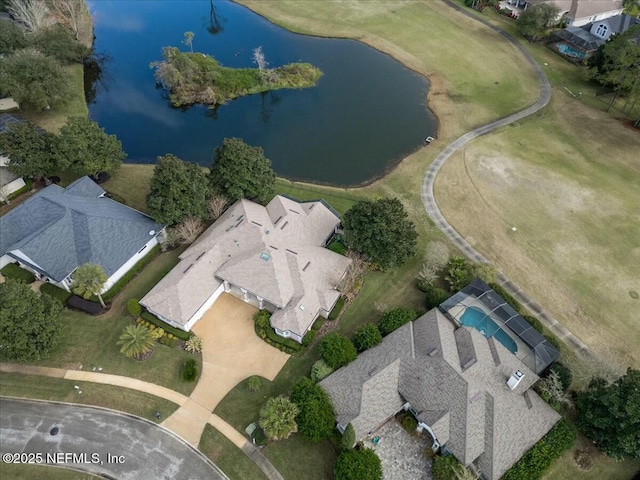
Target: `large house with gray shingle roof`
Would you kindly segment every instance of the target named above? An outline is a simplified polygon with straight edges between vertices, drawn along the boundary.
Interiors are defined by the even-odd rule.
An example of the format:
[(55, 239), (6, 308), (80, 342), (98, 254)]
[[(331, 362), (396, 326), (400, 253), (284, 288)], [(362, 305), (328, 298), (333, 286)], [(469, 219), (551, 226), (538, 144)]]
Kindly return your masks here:
[(416, 417), (420, 429), (432, 436), (434, 448), (444, 447), (453, 453), (460, 462), (475, 469), (488, 479), (498, 479), (530, 448), (546, 434), (561, 417), (530, 388), (539, 377), (498, 341), (485, 337), (475, 329), (456, 326), (436, 308), (417, 319), (401, 327), (387, 336), (381, 344), (360, 354), (357, 360), (338, 370), (320, 382), (333, 402), (339, 431), (343, 431), (350, 422), (358, 439), (363, 439), (400, 411), (409, 411)]
[(266, 207), (244, 199), (238, 200), (180, 256), (180, 263), (155, 286), (140, 302), (147, 310), (174, 327), (189, 331), (224, 291), (271, 312), (271, 324), (278, 335), (300, 342), (318, 316), (327, 317), (340, 295), (337, 287), (350, 265), (350, 259), (324, 248), (340, 224), (339, 216), (323, 201), (298, 202), (283, 196), (275, 196)]
[(76, 268), (85, 263), (99, 264), (108, 276), (104, 291), (109, 289), (158, 243), (158, 236), (163, 227), (148, 216), (111, 199), (105, 197), (105, 191), (88, 177), (82, 177), (65, 188), (55, 185), (48, 186), (0, 218), (0, 268), (10, 263), (17, 263), (24, 268), (33, 272), (38, 278), (69, 290), (71, 285), (71, 275)]

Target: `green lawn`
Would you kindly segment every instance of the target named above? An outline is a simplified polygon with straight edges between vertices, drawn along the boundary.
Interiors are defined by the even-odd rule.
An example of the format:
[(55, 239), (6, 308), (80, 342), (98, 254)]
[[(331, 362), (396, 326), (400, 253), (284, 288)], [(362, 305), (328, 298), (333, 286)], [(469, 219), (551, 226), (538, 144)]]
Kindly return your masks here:
[[(156, 284), (178, 261), (178, 256), (183, 249), (177, 249), (173, 251), (161, 254), (148, 264), (113, 300), (111, 310), (106, 314), (96, 317), (66, 309), (63, 315), (64, 330), (61, 343), (48, 358), (36, 363), (38, 365), (72, 369), (82, 368), (88, 370), (102, 367), (102, 372), (133, 377), (145, 381), (165, 386), (188, 396), (195, 386), (194, 382), (183, 381), (180, 372), (185, 360), (195, 355), (179, 349), (156, 344), (151, 358), (142, 362), (130, 359), (121, 354), (116, 343), (124, 328), (132, 322), (126, 311), (126, 301), (130, 298), (140, 298)], [(198, 365), (201, 372), (201, 356), (197, 355)]]
[(264, 448), (263, 453), (286, 480), (296, 480), (300, 479), (311, 480), (323, 480), (333, 478), (333, 468), (337, 454), (330, 441), (312, 442), (305, 440), (297, 433), (289, 438), (269, 444)]
[[(129, 413), (157, 422), (154, 416), (155, 411), (160, 411), (163, 420), (173, 413), (179, 406), (170, 401), (142, 392), (125, 388), (102, 384), (75, 381), (49, 377), (8, 373), (0, 373), (0, 394), (7, 396), (42, 399), (91, 405), (109, 408)], [(74, 389), (77, 384), (80, 389)]]
[(207, 424), (202, 435), (198, 449), (218, 466), (222, 469), (225, 474), (232, 480), (268, 480), (264, 474), (249, 457), (245, 455), (243, 451), (237, 447), (229, 440), (212, 426)]
[(0, 478), (11, 480), (31, 480), (35, 479), (58, 480), (91, 480), (103, 478), (86, 473), (64, 468), (49, 466), (22, 464), (6, 464), (0, 461)]

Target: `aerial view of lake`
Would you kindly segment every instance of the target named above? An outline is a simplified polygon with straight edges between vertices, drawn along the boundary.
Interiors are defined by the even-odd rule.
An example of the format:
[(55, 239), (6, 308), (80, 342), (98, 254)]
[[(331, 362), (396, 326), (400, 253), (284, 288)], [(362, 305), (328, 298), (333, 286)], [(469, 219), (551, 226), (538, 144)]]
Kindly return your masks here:
[[(249, 144), (262, 147), (278, 175), (294, 179), (345, 186), (361, 184), (382, 175), (404, 157), (422, 145), (425, 138), (436, 133), (437, 121), (426, 105), (429, 82), (387, 55), (356, 41), (320, 38), (295, 34), (277, 26), (242, 6), (228, 1), (193, 0), (187, 1), (111, 1), (90, 1), (95, 25), (95, 52), (104, 59), (100, 79), (87, 87), (90, 117), (109, 133), (117, 135), (131, 163), (154, 163), (157, 156), (172, 153), (185, 160), (206, 166), (210, 165), (213, 151), (225, 137), (239, 137)], [(198, 105), (182, 109), (171, 107), (165, 91), (157, 87), (150, 63), (162, 59), (162, 46), (175, 46), (186, 52), (190, 48), (183, 43), (185, 31), (194, 32), (193, 50), (211, 55), (227, 67), (253, 67), (252, 50), (260, 45), (271, 67), (294, 62), (310, 62), (324, 72), (317, 86), (299, 90), (283, 90), (241, 97), (215, 109)]]

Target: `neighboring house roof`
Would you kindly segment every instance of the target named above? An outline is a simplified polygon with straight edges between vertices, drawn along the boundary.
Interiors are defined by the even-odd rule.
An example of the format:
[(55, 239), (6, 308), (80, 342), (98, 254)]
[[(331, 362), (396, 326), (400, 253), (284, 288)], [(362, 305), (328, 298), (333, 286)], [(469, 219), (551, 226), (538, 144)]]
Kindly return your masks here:
[(623, 15), (618, 15), (594, 22), (594, 24), (606, 24), (609, 28), (612, 34), (616, 34), (625, 32), (636, 25), (640, 25), (640, 19), (626, 14), (621, 14)]
[(15, 180), (21, 177), (9, 170), (7, 167), (0, 165), (0, 188), (4, 187), (5, 186)]
[[(464, 465), (474, 463), (490, 480), (499, 478), (561, 418), (530, 388), (538, 378), (532, 371), (498, 342), (484, 337), (474, 329), (456, 328), (442, 313), (434, 309), (418, 319), (401, 327), (387, 336), (380, 345), (360, 354), (357, 359), (320, 382), (331, 398), (339, 424), (344, 426), (351, 423), (359, 440), (400, 410), (407, 401), (417, 412), (418, 420), (430, 426), (441, 444), (445, 444)], [(507, 380), (518, 369), (525, 375), (515, 390), (508, 389)]]
[(112, 275), (145, 245), (151, 238), (150, 231), (158, 232), (164, 227), (147, 216), (125, 205), (101, 196), (105, 192), (87, 177), (81, 177), (65, 189), (56, 185), (48, 186), (5, 215), (0, 218), (0, 255), (18, 251), (31, 260), (32, 265), (56, 281), (61, 281), (81, 265), (88, 262), (100, 264), (108, 277)]
[(350, 260), (322, 247), (341, 220), (321, 201), (301, 203), (282, 196), (275, 196), (266, 207), (244, 199), (238, 200), (180, 256), (181, 262), (142, 299), (141, 303), (149, 309), (178, 324), (185, 325), (221, 284), (225, 280), (258, 296), (279, 308), (271, 317), (271, 324), (280, 330), (303, 334), (317, 316), (319, 309), (329, 310), (340, 295), (335, 288), (348, 267)]
[(526, 0), (527, 4), (534, 5), (544, 3), (553, 3), (558, 6), (561, 12), (566, 12), (566, 16), (573, 20), (591, 17), (596, 15), (623, 9), (623, 0)]
[(24, 121), (21, 116), (13, 114), (5, 113), (0, 113), (0, 134), (8, 131), (10, 125), (16, 123), (20, 123)]

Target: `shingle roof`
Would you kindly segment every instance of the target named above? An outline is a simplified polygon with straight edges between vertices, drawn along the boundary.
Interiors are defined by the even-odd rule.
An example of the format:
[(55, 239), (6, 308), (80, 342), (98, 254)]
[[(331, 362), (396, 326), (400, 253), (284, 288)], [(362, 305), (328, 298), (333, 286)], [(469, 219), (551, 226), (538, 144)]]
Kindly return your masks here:
[[(498, 342), (487, 339), (474, 329), (456, 328), (444, 315), (434, 309), (418, 319), (400, 328), (386, 337), (380, 345), (362, 353), (357, 360), (338, 370), (319, 383), (331, 397), (339, 424), (352, 424), (359, 440), (399, 410), (407, 400), (417, 412), (418, 419), (431, 426), (441, 444), (445, 444), (464, 465), (474, 462), (489, 479), (498, 478), (550, 429), (561, 418), (529, 388), (538, 378), (532, 371)], [(526, 375), (515, 390), (511, 391), (506, 383), (511, 374), (519, 369)], [(477, 362), (463, 370), (461, 366), (472, 350)], [(374, 385), (375, 389), (366, 388), (368, 384)], [(495, 361), (494, 355), (499, 356), (499, 362)]]
[(0, 165), (0, 188), (4, 187), (6, 185), (20, 177), (18, 175), (10, 171), (7, 167)]
[(297, 202), (281, 196), (277, 196), (265, 207), (243, 199), (234, 204), (181, 255), (181, 262), (140, 301), (151, 310), (181, 325), (186, 325), (200, 307), (214, 292), (224, 280), (263, 298), (279, 308), (271, 317), (271, 323), (274, 327), (301, 335), (308, 329), (317, 316), (319, 309), (329, 310), (340, 294), (334, 289), (350, 263), (349, 259), (321, 247), (341, 220), (320, 202)]
[(150, 231), (159, 231), (162, 226), (143, 214), (113, 200), (90, 195), (91, 190), (95, 194), (104, 191), (96, 185), (92, 187), (88, 182), (94, 183), (86, 177), (75, 182), (67, 189), (54, 185), (48, 186), (8, 213), (0, 218), (0, 255), (17, 250), (26, 256), (45, 274), (57, 281), (61, 281), (80, 265), (88, 262), (100, 264), (108, 277), (113, 274), (150, 240)]
[(623, 9), (623, 0), (573, 0), (571, 7), (567, 16), (572, 19), (578, 19), (590, 17), (600, 14)]

